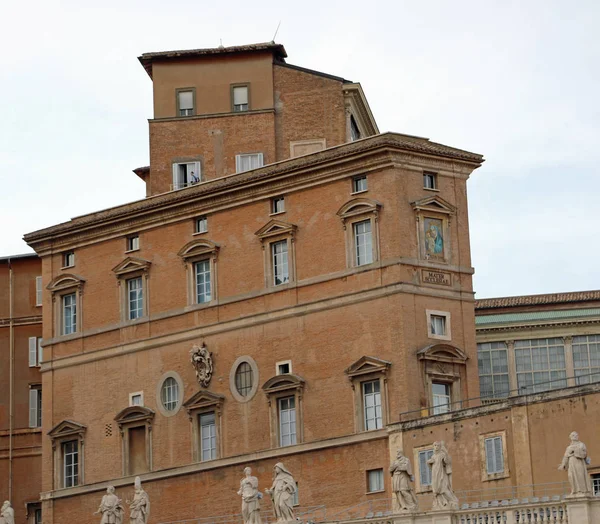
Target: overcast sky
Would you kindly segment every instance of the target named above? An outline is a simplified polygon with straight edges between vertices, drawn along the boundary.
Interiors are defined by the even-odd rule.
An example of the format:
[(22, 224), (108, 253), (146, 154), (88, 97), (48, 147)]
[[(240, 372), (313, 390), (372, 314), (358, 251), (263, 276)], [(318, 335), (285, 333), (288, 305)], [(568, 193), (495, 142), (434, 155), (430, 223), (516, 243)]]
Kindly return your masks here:
[(288, 62), (361, 82), (381, 131), (393, 131), (424, 136), (438, 142), (484, 154), (487, 162), (469, 180), (471, 240), (477, 297), (600, 289), (599, 190), (600, 166), (600, 1), (588, 0), (370, 1), (240, 2), (134, 0), (13, 2), (0, 6), (0, 44), (3, 50), (0, 72), (0, 220), (0, 256), (30, 251), (21, 235), (83, 214), (144, 197), (144, 184), (131, 170), (148, 163), (148, 120), (152, 115), (151, 81), (136, 58), (143, 52), (210, 47), (270, 41), (281, 19), (277, 41), (286, 46)]

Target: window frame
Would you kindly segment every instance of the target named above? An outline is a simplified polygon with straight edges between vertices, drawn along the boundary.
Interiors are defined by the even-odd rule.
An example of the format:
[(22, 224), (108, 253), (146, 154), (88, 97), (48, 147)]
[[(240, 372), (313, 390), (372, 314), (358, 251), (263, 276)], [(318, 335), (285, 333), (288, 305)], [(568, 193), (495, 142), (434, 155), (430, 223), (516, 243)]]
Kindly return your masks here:
[[(289, 396), (282, 396), (277, 398), (278, 427), (279, 447), (285, 447), (297, 444), (298, 431), (297, 424), (297, 408), (295, 395), (291, 395)], [(283, 420), (282, 414), (285, 412), (289, 414), (293, 413), (293, 420), (290, 418), (287, 422)], [(290, 428), (289, 432), (284, 432), (286, 424)], [(284, 443), (286, 436), (291, 441), (288, 444)], [(284, 401), (288, 403), (287, 407), (283, 406)], [(293, 432), (292, 429), (292, 424), (293, 426)]]
[[(220, 246), (217, 244), (207, 239), (199, 239), (188, 243), (178, 252), (178, 256), (182, 259), (186, 272), (187, 284), (187, 293), (188, 307), (204, 307), (211, 306), (218, 303), (218, 257)], [(198, 302), (197, 285), (196, 264), (203, 261), (209, 261), (210, 282), (211, 300), (204, 302)]]
[[(42, 384), (29, 384), (29, 428), (36, 429), (41, 429), (42, 425), (42, 403), (43, 399), (42, 394)], [(35, 421), (33, 420), (33, 416), (32, 412), (35, 412)]]
[[(230, 93), (231, 113), (245, 113), (251, 110), (252, 106), (251, 105), (251, 86), (250, 82), (244, 82), (240, 83), (236, 83), (230, 84)], [(235, 105), (234, 101), (234, 92), (236, 88), (241, 88), (245, 87), (247, 91), (247, 107), (244, 109), (235, 110), (236, 103)], [(243, 105), (242, 103), (238, 105)]]
[(141, 250), (140, 249), (140, 238), (139, 234), (131, 234), (133, 235), (128, 235), (126, 238), (126, 248), (125, 252), (127, 253), (137, 251)]
[[(508, 399), (511, 395), (511, 376), (509, 346), (506, 341), (495, 341), (481, 342), (477, 343), (478, 365), (478, 373), (480, 381), (480, 397), (483, 403), (490, 402), (500, 399)], [(494, 372), (494, 352), (505, 352), (506, 356), (506, 372)], [(505, 396), (500, 391), (496, 391), (496, 384), (495, 377), (506, 376), (507, 386), (507, 391)], [(485, 395), (483, 389), (483, 384), (481, 378), (491, 378), (491, 395)], [(482, 373), (482, 364), (484, 354), (486, 358), (489, 356), (489, 366), (490, 372)]]
[[(121, 322), (125, 324), (132, 324), (147, 321), (149, 316), (148, 298), (149, 296), (149, 284), (148, 284), (151, 262), (140, 258), (132, 257), (127, 257), (122, 262), (112, 269), (117, 281), (117, 285), (119, 289), (120, 303), (120, 312)], [(130, 297), (129, 282), (141, 277), (142, 311), (141, 316), (134, 318), (130, 318)]]
[[(270, 378), (262, 387), (269, 403), (271, 448), (277, 448), (288, 447), (300, 444), (304, 441), (303, 422), (303, 398), (305, 383), (304, 379), (297, 375), (289, 373), (284, 375), (276, 375)], [(283, 446), (282, 441), (280, 411), (280, 400), (286, 398), (294, 397), (296, 440), (297, 442)]]
[[(255, 233), (262, 244), (265, 281), (265, 287), (268, 289), (285, 289), (289, 286), (295, 284), (296, 280), (295, 245), (295, 237), (297, 226), (273, 219), (262, 228)], [(272, 249), (272, 245), (285, 240), (287, 244), (288, 281), (280, 284), (275, 285), (275, 280)]]
[[(348, 268), (369, 268), (380, 261), (379, 215), (382, 205), (376, 201), (365, 198), (355, 198), (346, 203), (338, 210), (337, 214), (341, 219), (343, 228), (346, 236), (346, 264)], [(358, 265), (357, 262), (356, 251), (355, 224), (366, 221), (370, 220), (371, 232), (371, 244), (372, 258), (371, 262)]]
[(35, 297), (36, 295), (35, 306), (40, 308), (43, 304), (43, 281), (42, 276), (36, 276), (35, 279), (35, 292), (36, 290)]
[[(176, 118), (188, 118), (192, 116), (197, 116), (196, 103), (196, 87), (187, 87), (185, 88), (176, 88)], [(188, 115), (181, 115), (180, 101), (179, 94), (183, 92), (192, 92), (192, 114)]]
[[(54, 337), (60, 337), (71, 338), (81, 336), (83, 321), (82, 297), (85, 280), (73, 274), (61, 274), (50, 282), (47, 288), (51, 293), (53, 305), (53, 321)], [(68, 334), (63, 334), (64, 322), (63, 297), (71, 294), (75, 294), (76, 319), (74, 331)]]
[[(356, 175), (352, 177), (352, 189), (351, 193), (352, 195), (364, 193), (368, 191), (368, 176), (365, 174), (361, 175)], [(357, 182), (363, 181), (364, 179), (364, 189), (361, 189), (357, 188)]]
[(429, 444), (413, 448), (413, 458), (415, 466), (414, 484), (416, 493), (426, 493), (432, 491), (431, 476), (431, 468), (427, 467), (427, 473), (430, 483), (426, 484), (422, 484), (422, 474), (420, 458), (421, 453), (426, 453), (426, 460), (428, 460), (427, 455), (433, 456), (433, 443)]
[[(75, 487), (80, 485), (79, 479), (80, 471), (80, 456), (79, 443), (77, 439), (69, 440), (61, 442), (62, 470), (63, 487), (66, 489)], [(73, 478), (70, 485), (67, 485), (67, 470), (68, 466), (67, 461), (67, 456), (76, 456), (76, 461), (71, 464), (72, 468), (75, 464), (77, 467), (77, 474), (71, 474)], [(69, 445), (73, 445), (74, 449), (72, 452), (67, 452), (66, 447)]]
[[(201, 158), (193, 158), (191, 159), (174, 159), (171, 164), (172, 174), (171, 190), (178, 190), (187, 188), (204, 181), (203, 168), (203, 163)], [(198, 182), (193, 182), (187, 181), (188, 174), (186, 168), (186, 181), (179, 183), (179, 166), (184, 165), (189, 165), (194, 163), (194, 168), (197, 172)]]
[[(540, 337), (536, 338), (519, 339), (514, 341), (515, 376), (517, 392), (518, 395), (523, 395), (546, 392), (563, 388), (568, 386), (568, 357), (568, 347), (563, 337)], [(534, 370), (534, 349), (546, 348), (546, 362), (549, 364), (543, 369)], [(551, 368), (551, 361), (550, 348), (562, 347), (562, 352), (564, 364), (564, 368)], [(519, 352), (529, 350), (529, 361), (531, 365), (529, 370), (525, 369), (518, 370), (521, 363), (519, 359)], [(531, 385), (520, 385), (520, 377), (525, 375), (531, 375)], [(548, 373), (548, 380), (542, 380), (537, 383), (535, 379), (536, 373)], [(551, 378), (553, 372), (557, 373), (564, 372), (564, 377), (553, 379)], [(535, 344), (532, 342), (545, 341), (545, 344)], [(556, 341), (554, 344), (549, 341)], [(549, 380), (554, 380), (554, 382), (549, 382)], [(562, 386), (559, 381), (563, 381)], [(527, 347), (524, 343), (528, 343)]]
[[(453, 217), (456, 215), (457, 208), (445, 200), (436, 195), (432, 195), (411, 203), (415, 216), (416, 221), (417, 241), (419, 257), (423, 261), (440, 264), (449, 264), (452, 260), (452, 243), (451, 226)], [(441, 221), (442, 237), (442, 253), (432, 255), (428, 253), (425, 245), (427, 237), (425, 229), (425, 221), (428, 219)]]
[[(451, 412), (453, 403), (452, 388), (453, 390), (452, 383), (442, 380), (433, 380), (431, 383), (431, 396), (432, 400), (431, 409), (433, 416), (446, 414)], [(442, 395), (434, 393), (434, 386), (439, 385), (444, 387), (447, 394)], [(440, 397), (446, 398), (449, 400), (443, 404), (436, 404), (435, 399)], [(438, 408), (443, 408), (441, 410)]]
[[(143, 390), (141, 391), (133, 392), (128, 395), (129, 399), (129, 403), (128, 403), (130, 407), (135, 406), (144, 406), (144, 392)], [(133, 399), (139, 396), (141, 399), (141, 403), (139, 404), (134, 404)]]
[[(427, 334), (428, 338), (439, 340), (452, 341), (451, 320), (451, 312), (436, 310), (432, 310), (426, 309)], [(433, 332), (432, 327), (432, 317), (441, 317), (445, 318), (445, 333), (441, 335)]]
[(53, 489), (71, 489), (65, 487), (63, 446), (64, 442), (77, 441), (79, 458), (78, 459), (78, 486), (85, 485), (85, 452), (84, 439), (87, 429), (84, 425), (68, 420), (63, 420), (52, 429), (48, 434), (52, 443), (54, 472), (53, 475)]
[[(377, 378), (372, 380), (364, 380), (360, 382), (362, 401), (363, 425), (365, 431), (373, 431), (383, 428), (383, 415), (382, 392), (381, 394), (382, 385), (380, 380)], [(367, 406), (367, 399), (371, 396), (375, 399), (379, 398), (379, 404), (375, 401), (372, 407), (373, 407), (375, 411), (374, 419), (368, 418), (368, 410), (370, 406)], [(370, 419), (374, 421), (376, 427), (368, 428)], [(373, 391), (368, 393), (366, 390), (368, 385), (373, 385)], [(379, 408), (380, 414), (379, 418), (377, 415), (377, 408)], [(375, 391), (375, 384), (378, 387), (378, 391)]]
[(41, 367), (43, 356), (42, 337), (28, 337), (28, 367)]
[[(279, 195), (279, 196), (271, 198), (270, 205), (270, 216), (282, 214), (286, 212), (285, 199), (285, 195)], [(281, 201), (282, 205), (282, 209), (278, 210), (278, 206)]]
[[(284, 361), (280, 361), (276, 362), (275, 367), (275, 374), (278, 375), (282, 375), (291, 374), (293, 371), (292, 364), (292, 360), (282, 360)], [(288, 371), (283, 373), (280, 370), (280, 366), (284, 366), (282, 365), (287, 365), (288, 367)]]
[[(166, 417), (172, 417), (176, 415), (183, 405), (183, 396), (185, 392), (183, 381), (178, 373), (174, 371), (168, 371), (161, 376), (157, 382), (156, 387), (156, 407), (161, 414)], [(163, 399), (162, 394), (163, 390), (163, 386), (168, 379), (173, 379), (176, 383), (178, 387), (178, 396), (176, 406), (170, 410), (163, 405)]]
[[(430, 191), (439, 191), (438, 184), (438, 173), (429, 171), (423, 171), (423, 188)], [(430, 188), (427, 184), (427, 180), (432, 180), (432, 185)]]
[[(385, 492), (385, 477), (383, 468), (376, 468), (374, 469), (366, 470), (366, 482), (367, 486), (366, 494), (370, 494), (379, 493)], [(378, 482), (380, 482), (380, 486), (378, 486), (378, 489), (371, 489), (371, 473), (375, 473), (379, 474)]]
[[(236, 162), (236, 173), (242, 173), (251, 171), (257, 169), (259, 169), (264, 166), (264, 156), (263, 152), (255, 152), (253, 153), (244, 153), (236, 154), (235, 158)], [(256, 167), (244, 170), (241, 169), (242, 160), (246, 157), (254, 157), (254, 156), (258, 158), (260, 165)]]
[[(194, 219), (194, 231), (193, 235), (197, 235), (204, 234), (208, 232), (208, 216), (206, 215), (202, 215), (197, 217)], [(204, 225), (204, 230), (199, 227), (202, 222)]]
[(61, 254), (61, 256), (62, 264), (61, 269), (65, 269), (74, 267), (75, 265), (75, 254), (74, 250), (69, 250), (71, 251), (66, 251)]
[[(134, 321), (144, 317), (145, 308), (144, 306), (146, 299), (144, 293), (143, 276), (140, 275), (125, 279), (126, 290), (127, 298), (126, 297), (127, 320)], [(132, 292), (141, 292), (141, 307), (139, 307), (140, 300), (139, 296), (132, 300)], [(131, 304), (136, 304), (134, 309)], [(136, 286), (133, 286), (134, 282)]]
[(214, 413), (215, 419), (216, 456), (212, 460), (217, 460), (223, 456), (222, 429), (222, 421), (223, 405), (225, 397), (207, 390), (200, 390), (185, 402), (184, 406), (187, 412), (190, 423), (191, 431), (191, 453), (193, 462), (207, 462), (203, 459), (202, 452), (202, 446), (200, 416), (210, 413)]
[[(492, 481), (510, 477), (510, 472), (509, 468), (507, 444), (506, 430), (480, 434), (479, 437), (480, 459), (481, 469), (481, 480), (484, 482)], [(487, 441), (493, 439), (499, 439), (501, 440), (503, 464), (503, 471), (495, 473), (489, 473), (487, 469), (487, 464), (486, 441)]]
[[(229, 385), (231, 393), (235, 400), (241, 403), (249, 402), (255, 395), (258, 390), (260, 378), (258, 366), (253, 358), (248, 355), (244, 355), (237, 358), (230, 369), (229, 378)], [(252, 374), (252, 386), (247, 396), (243, 396), (238, 392), (236, 384), (236, 371), (242, 363), (246, 363), (250, 366)]]
[(145, 446), (146, 464), (148, 468), (144, 473), (153, 471), (152, 431), (152, 427), (155, 416), (155, 412), (151, 409), (140, 405), (134, 405), (121, 410), (114, 419), (117, 423), (120, 431), (121, 439), (122, 461), (122, 468), (123, 476), (128, 476), (133, 474), (130, 462), (130, 445), (129, 431), (133, 429), (144, 428), (145, 438)]

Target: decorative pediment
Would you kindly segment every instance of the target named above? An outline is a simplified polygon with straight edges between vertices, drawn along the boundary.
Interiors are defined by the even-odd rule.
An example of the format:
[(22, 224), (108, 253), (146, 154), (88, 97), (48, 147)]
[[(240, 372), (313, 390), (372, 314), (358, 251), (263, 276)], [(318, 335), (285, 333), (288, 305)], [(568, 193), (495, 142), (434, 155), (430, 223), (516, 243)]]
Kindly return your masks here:
[(429, 360), (438, 362), (459, 363), (465, 364), (468, 357), (465, 352), (455, 346), (449, 344), (445, 344), (435, 344), (427, 346), (418, 351), (417, 354), (419, 360)]
[(300, 390), (304, 389), (305, 380), (300, 376), (293, 374), (286, 374), (282, 375), (277, 375), (269, 379), (262, 387), (263, 391), (268, 395), (282, 391), (293, 390), (295, 389)]
[(122, 410), (116, 415), (115, 420), (121, 429), (123, 425), (134, 422), (149, 423), (153, 420), (155, 413), (153, 410), (143, 406), (136, 405), (134, 406), (130, 406)]
[(281, 235), (290, 235), (293, 237), (298, 226), (277, 220), (271, 220), (254, 234), (260, 238), (261, 242), (271, 237)]
[(338, 210), (337, 215), (341, 218), (343, 222), (352, 217), (369, 213), (373, 213), (377, 215), (382, 206), (380, 202), (365, 198), (355, 198), (346, 203)]
[(370, 356), (363, 356), (344, 371), (351, 378), (367, 374), (376, 373), (381, 373), (385, 374), (391, 365), (391, 362), (380, 359)]
[(151, 262), (140, 258), (132, 257), (128, 257), (111, 270), (118, 276), (126, 275), (132, 273), (140, 271), (143, 272), (148, 272)]
[(53, 292), (59, 291), (72, 288), (78, 288), (82, 287), (85, 282), (83, 278), (73, 274), (61, 274), (55, 278), (48, 284), (47, 289)]
[(456, 207), (445, 200), (438, 196), (432, 196), (430, 197), (424, 198), (411, 203), (411, 205), (415, 211), (422, 211), (439, 213), (449, 215), (454, 215), (456, 212)]
[(203, 239), (189, 242), (178, 252), (178, 256), (182, 257), (184, 260), (197, 256), (210, 255), (215, 258), (220, 248), (219, 245), (209, 240)]
[(77, 436), (81, 437), (85, 432), (88, 428), (86, 426), (70, 420), (63, 420), (48, 432), (51, 439), (61, 439), (65, 437), (72, 437)]
[(183, 404), (190, 416), (191, 416), (194, 411), (203, 410), (207, 408), (213, 408), (220, 413), (225, 397), (222, 395), (210, 392), (210, 391), (203, 390), (196, 393)]

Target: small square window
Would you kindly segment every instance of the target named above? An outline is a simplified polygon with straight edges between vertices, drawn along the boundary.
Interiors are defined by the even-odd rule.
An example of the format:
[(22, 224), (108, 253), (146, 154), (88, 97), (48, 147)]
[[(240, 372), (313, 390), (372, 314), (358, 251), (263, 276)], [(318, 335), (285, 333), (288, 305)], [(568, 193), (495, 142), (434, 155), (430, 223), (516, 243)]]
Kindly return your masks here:
[(377, 469), (373, 470), (367, 471), (368, 491), (370, 493), (375, 492), (379, 492), (384, 490), (384, 482), (383, 469)]
[(137, 392), (135, 393), (131, 393), (129, 396), (129, 405), (132, 406), (143, 406), (143, 392)]
[(452, 340), (451, 331), (451, 322), (450, 313), (442, 311), (432, 310), (426, 310), (427, 326), (428, 337), (431, 338), (445, 340)]
[(271, 214), (275, 214), (284, 212), (285, 210), (285, 200), (283, 196), (279, 196), (281, 197), (276, 197), (272, 199), (271, 204)]
[(137, 235), (132, 235), (128, 237), (127, 238), (127, 251), (134, 251), (139, 250), (139, 235), (135, 234)]
[(365, 175), (361, 175), (363, 176), (358, 176), (353, 178), (353, 193), (358, 193), (367, 191), (367, 176)]
[(242, 86), (234, 86), (232, 89), (232, 93), (233, 111), (238, 112), (249, 111), (249, 100), (248, 85)]
[(437, 189), (437, 175), (433, 173), (424, 173), (423, 176), (423, 187), (427, 189)]
[(206, 233), (208, 230), (208, 221), (206, 216), (201, 216), (196, 219), (195, 224), (195, 233)]
[(277, 375), (290, 374), (291, 372), (291, 364), (290, 360), (285, 362), (278, 362), (277, 365)]
[(194, 116), (194, 90), (191, 89), (187, 90), (177, 90), (177, 96), (178, 116)]
[(431, 333), (435, 335), (446, 335), (446, 317), (438, 315), (431, 315), (430, 320), (431, 318)]
[(70, 252), (65, 252), (63, 255), (63, 268), (72, 267), (75, 265), (75, 255), (73, 251), (68, 251)]

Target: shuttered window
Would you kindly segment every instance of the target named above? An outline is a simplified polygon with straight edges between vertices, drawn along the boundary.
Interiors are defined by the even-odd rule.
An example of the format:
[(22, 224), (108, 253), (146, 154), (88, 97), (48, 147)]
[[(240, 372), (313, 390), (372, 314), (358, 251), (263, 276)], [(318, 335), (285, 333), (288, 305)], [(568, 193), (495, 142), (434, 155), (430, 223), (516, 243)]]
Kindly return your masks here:
[(248, 86), (238, 86), (233, 88), (233, 112), (247, 111), (249, 109), (248, 96)]
[(42, 394), (41, 387), (32, 387), (29, 391), (29, 427), (34, 428), (41, 427), (41, 422)]
[(36, 306), (41, 306), (42, 304), (42, 277), (37, 275), (36, 280)]
[(236, 172), (243, 172), (259, 168), (263, 166), (263, 153), (253, 153), (251, 154), (242, 154), (236, 155)]
[(502, 437), (485, 438), (486, 467), (487, 474), (495, 474), (504, 472), (504, 461), (503, 452)]
[(29, 337), (29, 367), (36, 367), (37, 365), (37, 338), (35, 337)]

